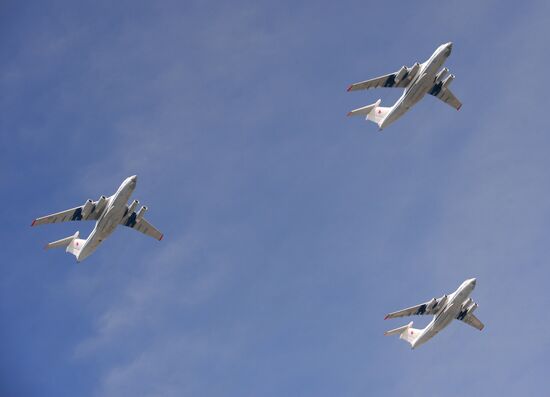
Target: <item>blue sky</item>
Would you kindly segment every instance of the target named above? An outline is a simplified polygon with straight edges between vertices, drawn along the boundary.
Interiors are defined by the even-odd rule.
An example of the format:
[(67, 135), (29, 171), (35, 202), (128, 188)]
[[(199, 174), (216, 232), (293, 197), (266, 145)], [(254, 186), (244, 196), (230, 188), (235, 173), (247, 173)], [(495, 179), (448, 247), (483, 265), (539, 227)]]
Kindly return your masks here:
[[(548, 113), (548, 2), (515, 3), (492, 1), (433, 2), (190, 2), (6, 2), (2, 3), (0, 17), (0, 174), (3, 222), (0, 291), (0, 395), (11, 396), (365, 396), (547, 395), (550, 346), (548, 309), (550, 191)], [(42, 245), (80, 230), (85, 237), (94, 225), (76, 223), (30, 228), (31, 219), (113, 193), (125, 176), (139, 175), (135, 197), (149, 207), (148, 219), (166, 234), (161, 243), (129, 230), (119, 230), (91, 257), (79, 264), (61, 250), (44, 252)], [(464, 104), (459, 113), (429, 97), (381, 134), (374, 124), (344, 117), (348, 111), (380, 99), (389, 106), (401, 92), (386, 90), (346, 93), (347, 85), (425, 60), (437, 46), (449, 40), (456, 44), (446, 66), (457, 76), (452, 89)], [(383, 321), (384, 314), (452, 291), (469, 276), (479, 278), (473, 295), (486, 328), (482, 333), (457, 322), (415, 352), (403, 342), (382, 334), (408, 320)], [(415, 318), (415, 326), (424, 326), (429, 319)]]

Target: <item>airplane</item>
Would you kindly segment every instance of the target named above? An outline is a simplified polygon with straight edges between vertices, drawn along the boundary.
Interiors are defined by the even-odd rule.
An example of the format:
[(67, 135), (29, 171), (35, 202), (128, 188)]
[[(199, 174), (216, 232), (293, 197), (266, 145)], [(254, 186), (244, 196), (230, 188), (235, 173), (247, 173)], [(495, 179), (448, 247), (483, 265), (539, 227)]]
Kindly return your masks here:
[(135, 210), (140, 201), (134, 200), (129, 206), (127, 203), (137, 184), (137, 176), (133, 175), (125, 179), (117, 190), (112, 196), (108, 197), (102, 195), (97, 201), (87, 200), (84, 205), (57, 213), (38, 218), (33, 221), (31, 226), (70, 221), (93, 220), (97, 223), (87, 239), (80, 239), (78, 230), (74, 235), (53, 242), (46, 245), (45, 249), (66, 247), (66, 252), (73, 254), (78, 262), (82, 261), (94, 252), (98, 247), (115, 229), (119, 225), (123, 225), (159, 240), (163, 239), (163, 234), (148, 222), (144, 217), (147, 207), (142, 206), (137, 213)]
[(397, 72), (350, 85), (347, 91), (355, 91), (380, 87), (393, 87), (405, 89), (403, 94), (392, 107), (380, 107), (381, 99), (372, 104), (350, 111), (347, 116), (354, 116), (359, 115), (366, 116), (366, 120), (372, 121), (378, 125), (380, 130), (388, 126), (402, 116), (413, 106), (423, 98), (427, 93), (448, 104), (457, 110), (461, 108), (462, 104), (449, 89), (449, 86), (456, 76), (449, 73), (449, 69), (445, 68), (439, 70), (450, 55), (452, 50), (453, 42), (448, 42), (438, 47), (428, 60), (421, 64), (417, 62), (411, 67), (402, 66)]
[(481, 331), (485, 325), (472, 313), (477, 309), (478, 305), (469, 297), (476, 285), (476, 279), (472, 278), (464, 281), (455, 292), (444, 296), (438, 299), (434, 298), (428, 302), (392, 313), (388, 314), (385, 319), (395, 318), (416, 315), (434, 315), (433, 320), (423, 329), (416, 329), (412, 328), (413, 322), (401, 327), (385, 332), (385, 335), (397, 335), (410, 344), (412, 349), (414, 349), (425, 343), (437, 334), (455, 319), (460, 320), (473, 327)]

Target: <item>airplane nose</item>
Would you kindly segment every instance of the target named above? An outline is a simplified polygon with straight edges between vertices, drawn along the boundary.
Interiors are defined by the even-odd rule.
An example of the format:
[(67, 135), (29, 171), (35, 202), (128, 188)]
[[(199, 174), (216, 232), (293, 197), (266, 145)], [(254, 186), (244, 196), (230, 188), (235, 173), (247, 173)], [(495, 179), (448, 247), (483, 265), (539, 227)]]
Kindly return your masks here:
[(470, 280), (471, 284), (475, 286), (476, 284), (476, 280), (477, 282), (476, 278), (473, 278)]
[(137, 175), (134, 175), (129, 178), (132, 182), (137, 182)]

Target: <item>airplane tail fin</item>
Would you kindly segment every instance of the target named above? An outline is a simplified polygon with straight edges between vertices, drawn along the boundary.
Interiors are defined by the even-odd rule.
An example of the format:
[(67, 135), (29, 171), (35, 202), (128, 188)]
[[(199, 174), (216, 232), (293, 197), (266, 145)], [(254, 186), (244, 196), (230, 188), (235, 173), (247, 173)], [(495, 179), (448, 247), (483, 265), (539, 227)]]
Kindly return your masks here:
[(352, 116), (361, 115), (366, 116), (366, 119), (372, 121), (380, 126), (380, 124), (384, 119), (390, 110), (391, 108), (387, 107), (383, 107), (379, 106), (381, 102), (381, 98), (373, 104), (369, 105), (353, 110), (348, 113), (348, 116)]
[(52, 242), (46, 245), (44, 249), (50, 249), (55, 248), (66, 247), (66, 252), (73, 254), (77, 257), (81, 250), (84, 244), (85, 240), (79, 238), (79, 230), (74, 235)]
[(414, 343), (418, 337), (421, 330), (416, 329), (412, 328), (413, 322), (412, 321), (406, 325), (385, 332), (384, 335), (388, 336), (393, 335), (399, 335), (399, 338), (404, 340), (409, 343), (414, 348)]

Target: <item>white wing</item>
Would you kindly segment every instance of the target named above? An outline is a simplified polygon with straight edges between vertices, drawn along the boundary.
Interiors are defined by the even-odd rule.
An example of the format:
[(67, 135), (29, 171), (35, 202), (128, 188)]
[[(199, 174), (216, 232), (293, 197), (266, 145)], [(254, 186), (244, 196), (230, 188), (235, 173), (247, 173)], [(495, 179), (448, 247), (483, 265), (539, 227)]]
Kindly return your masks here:
[(128, 226), (144, 234), (154, 238), (160, 241), (163, 237), (163, 234), (146, 220), (147, 219), (143, 218), (133, 226)]
[(484, 324), (472, 313), (470, 313), (460, 320), (467, 324), (481, 331), (484, 327)]
[(430, 90), (429, 94), (439, 99), (457, 110), (461, 108), (462, 104), (450, 90), (451, 89), (445, 87), (441, 88), (437, 84)]
[(390, 313), (384, 319), (403, 317), (414, 315), (432, 315), (437, 314), (440, 309), (443, 305), (447, 299), (446, 295), (438, 299), (434, 298), (430, 301), (425, 303), (410, 307), (405, 309)]
[(101, 210), (97, 208), (97, 201), (88, 200), (84, 205), (35, 219), (30, 226), (36, 226), (44, 224), (56, 223), (72, 221), (91, 220), (97, 220), (101, 214)]
[(129, 227), (138, 231), (146, 235), (154, 238), (160, 241), (163, 237), (163, 233), (162, 233), (151, 224), (143, 217), (139, 218), (137, 212), (132, 212), (125, 215), (120, 222), (120, 224)]
[(352, 84), (348, 87), (348, 91), (354, 91), (382, 87), (389, 87), (406, 88), (416, 75), (419, 69), (419, 64), (415, 64), (414, 66), (409, 68), (404, 65), (399, 71), (361, 82)]

